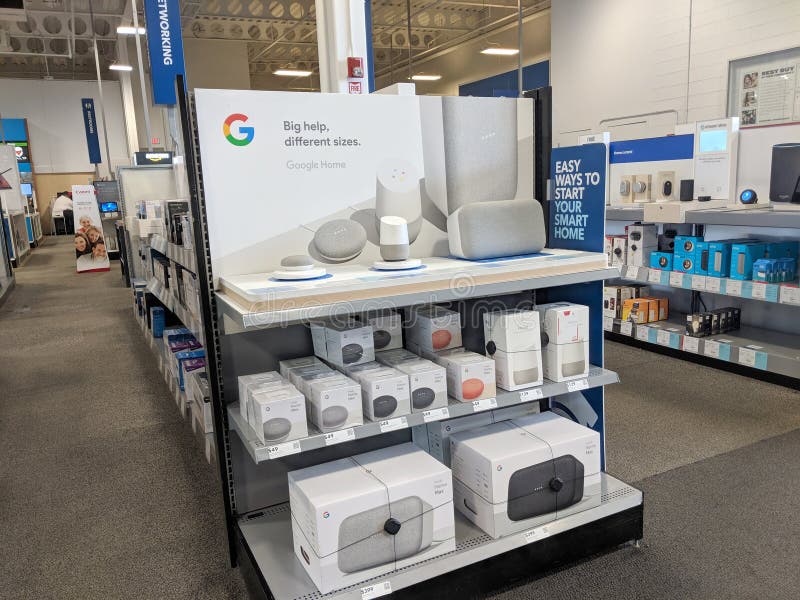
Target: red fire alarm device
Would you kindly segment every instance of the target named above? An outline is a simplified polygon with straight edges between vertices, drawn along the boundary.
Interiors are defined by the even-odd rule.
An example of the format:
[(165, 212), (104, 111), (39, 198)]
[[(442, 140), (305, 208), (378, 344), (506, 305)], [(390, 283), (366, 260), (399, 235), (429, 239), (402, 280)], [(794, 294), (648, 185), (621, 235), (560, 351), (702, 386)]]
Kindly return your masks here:
[(348, 78), (363, 78), (364, 76), (363, 57), (347, 57), (348, 74)]

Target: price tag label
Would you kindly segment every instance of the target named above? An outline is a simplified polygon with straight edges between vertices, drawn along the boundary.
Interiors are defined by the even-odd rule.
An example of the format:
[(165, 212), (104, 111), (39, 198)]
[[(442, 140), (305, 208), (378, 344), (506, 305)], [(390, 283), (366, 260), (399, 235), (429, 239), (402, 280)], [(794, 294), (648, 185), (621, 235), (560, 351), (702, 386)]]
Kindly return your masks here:
[(661, 284), (662, 271), (657, 269), (649, 269), (648, 280), (650, 283)]
[(533, 542), (546, 536), (548, 532), (548, 526), (543, 526), (538, 528), (537, 528), (526, 531), (523, 535), (523, 540), (525, 544), (529, 544)]
[(739, 364), (751, 367), (755, 367), (757, 351), (749, 348), (743, 347), (739, 349), (739, 356), (738, 360)]
[(361, 596), (362, 600), (369, 600), (391, 594), (392, 590), (390, 581), (386, 581), (369, 586), (361, 588)]
[(523, 402), (534, 400), (543, 399), (543, 390), (540, 388), (532, 388), (534, 389), (523, 390), (519, 392), (520, 401)]
[(688, 352), (697, 353), (699, 352), (699, 338), (688, 336), (683, 336), (683, 350)]
[(679, 288), (683, 287), (683, 273), (674, 271), (670, 273), (670, 278), (669, 282), (670, 286)]
[(754, 282), (752, 288), (752, 298), (756, 299), (765, 300), (767, 293), (767, 283), (762, 283)]
[(472, 402), (473, 410), (475, 412), (479, 412), (493, 409), (497, 408), (497, 403), (496, 398), (489, 398), (481, 400), (476, 400)]
[(589, 388), (589, 384), (588, 379), (577, 379), (579, 380), (567, 381), (567, 391), (572, 392), (583, 390)]
[(636, 327), (636, 339), (642, 341), (648, 341), (649, 335), (649, 328), (641, 325)]
[(423, 421), (426, 423), (440, 420), (449, 418), (449, 407), (443, 407), (436, 409), (428, 410), (423, 412)]
[(393, 419), (380, 421), (379, 425), (381, 433), (402, 429), (407, 427), (408, 425), (407, 417), (404, 416)]
[(614, 321), (612, 317), (604, 316), (603, 319), (603, 329), (606, 331), (612, 331)]
[(720, 345), (718, 342), (711, 340), (706, 340), (704, 346), (704, 355), (713, 358), (719, 358), (720, 349)]
[(629, 266), (627, 269), (627, 277), (628, 279), (637, 280), (639, 279), (640, 269), (639, 267), (633, 266)]
[(328, 446), (354, 440), (355, 436), (354, 428), (348, 428), (348, 429), (331, 432), (325, 434), (325, 444)]
[(706, 285), (705, 289), (710, 292), (715, 293), (721, 293), (721, 283), (722, 279), (715, 277), (706, 277)]
[(659, 330), (657, 333), (657, 343), (660, 345), (669, 346), (670, 340), (670, 332), (666, 330)]
[(702, 275), (692, 275), (691, 280), (691, 289), (699, 291), (706, 291), (706, 277)]
[(267, 447), (267, 455), (269, 459), (274, 459), (299, 453), (301, 449), (299, 440), (288, 442)]
[(784, 285), (780, 287), (780, 303), (785, 304), (800, 305), (800, 287), (793, 287)]
[(730, 279), (727, 283), (726, 292), (728, 295), (740, 297), (742, 296), (742, 281)]
[(621, 322), (620, 330), (623, 335), (632, 336), (633, 332), (633, 323), (629, 321)]

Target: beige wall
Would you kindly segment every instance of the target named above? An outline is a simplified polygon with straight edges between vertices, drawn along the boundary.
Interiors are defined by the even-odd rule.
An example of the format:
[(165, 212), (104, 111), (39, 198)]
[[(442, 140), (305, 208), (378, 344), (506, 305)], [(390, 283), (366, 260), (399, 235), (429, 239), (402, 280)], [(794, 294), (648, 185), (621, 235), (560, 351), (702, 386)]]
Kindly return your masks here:
[(51, 233), (51, 205), (57, 193), (66, 190), (72, 191), (70, 186), (91, 183), (94, 178), (94, 173), (90, 172), (79, 172), (77, 173), (39, 174), (34, 174), (37, 196), (38, 208), (40, 213), (43, 233), (47, 234)]
[(247, 48), (247, 43), (243, 41), (236, 41), (195, 39), (187, 37), (184, 40), (184, 57), (187, 74), (187, 84), (191, 88), (241, 89), (250, 90), (250, 81)]

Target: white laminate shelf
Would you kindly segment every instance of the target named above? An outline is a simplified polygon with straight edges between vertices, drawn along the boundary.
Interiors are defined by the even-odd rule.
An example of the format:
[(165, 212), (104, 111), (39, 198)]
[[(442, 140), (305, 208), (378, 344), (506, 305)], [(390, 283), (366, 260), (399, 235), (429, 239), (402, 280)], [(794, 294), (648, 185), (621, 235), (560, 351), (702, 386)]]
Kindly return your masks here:
[(621, 271), (623, 279), (653, 285), (698, 291), (727, 296), (795, 306), (800, 306), (800, 288), (797, 281), (789, 283), (766, 283), (705, 276), (668, 271), (644, 267), (622, 266)]
[(253, 460), (258, 463), (308, 451), (339, 443), (357, 440), (432, 422), (514, 405), (615, 383), (619, 381), (617, 373), (600, 367), (592, 366), (587, 377), (566, 382), (554, 382), (547, 380), (541, 386), (510, 392), (498, 389), (497, 398), (473, 402), (460, 402), (450, 397), (449, 406), (429, 411), (414, 413), (386, 421), (376, 422), (365, 420), (364, 424), (355, 427), (326, 434), (317, 432), (299, 440), (290, 441), (271, 445), (265, 444), (258, 440), (254, 431), (241, 415), (238, 403), (228, 405), (228, 418), (230, 427), (236, 432)]

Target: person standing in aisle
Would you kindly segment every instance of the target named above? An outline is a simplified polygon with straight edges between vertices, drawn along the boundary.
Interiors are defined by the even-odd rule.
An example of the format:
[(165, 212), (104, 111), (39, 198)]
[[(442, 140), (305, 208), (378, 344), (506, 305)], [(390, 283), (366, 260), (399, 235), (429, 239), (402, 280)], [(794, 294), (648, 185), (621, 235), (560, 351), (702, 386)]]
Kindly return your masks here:
[(53, 215), (56, 216), (60, 215), (63, 216), (65, 227), (65, 233), (68, 235), (74, 233), (74, 227), (73, 204), (70, 193), (66, 191), (62, 191), (57, 196), (52, 205), (51, 210)]

